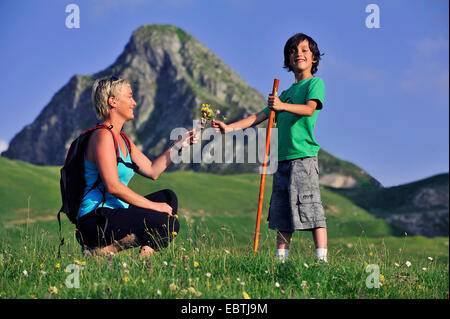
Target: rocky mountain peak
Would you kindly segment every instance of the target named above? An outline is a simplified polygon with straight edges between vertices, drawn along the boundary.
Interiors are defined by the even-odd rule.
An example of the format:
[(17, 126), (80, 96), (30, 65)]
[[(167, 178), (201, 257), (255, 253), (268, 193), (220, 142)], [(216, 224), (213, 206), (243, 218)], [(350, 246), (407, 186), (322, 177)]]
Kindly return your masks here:
[(198, 118), (198, 105), (206, 102), (215, 104), (230, 119), (255, 111), (264, 105), (265, 100), (262, 94), (252, 88), (221, 60), (196, 39), (179, 28), (169, 25), (145, 25), (134, 31), (123, 52), (113, 64), (104, 70), (93, 75), (74, 75), (67, 84), (58, 91), (32, 124), (28, 125), (12, 139), (8, 150), (1, 155), (14, 159), (19, 159), (42, 165), (61, 165), (71, 141), (86, 128), (94, 125), (97, 121), (91, 105), (90, 97), (92, 84), (98, 78), (110, 75), (117, 75), (125, 78), (131, 83), (137, 104), (134, 121), (126, 125), (124, 129), (149, 156), (156, 156), (168, 142), (170, 130), (176, 127), (192, 127), (192, 119)]
[[(221, 111), (228, 121), (233, 121), (263, 109), (266, 103), (265, 97), (258, 91), (251, 87), (233, 70), (199, 41), (181, 29), (171, 25), (152, 25), (143, 26), (134, 31), (124, 49), (115, 62), (104, 70), (92, 75), (74, 75), (53, 97), (34, 121), (18, 133), (12, 140), (7, 151), (2, 156), (42, 165), (62, 165), (71, 142), (83, 131), (95, 125), (98, 121), (92, 108), (91, 93), (92, 84), (98, 78), (114, 75), (125, 78), (130, 82), (137, 105), (135, 109), (135, 119), (125, 124), (124, 130), (141, 150), (151, 158), (158, 156), (168, 145), (171, 130), (178, 127), (191, 128), (193, 119), (199, 119), (199, 106), (203, 103), (212, 104)], [(328, 174), (337, 174), (338, 178), (331, 176), (322, 180), (326, 184), (353, 187), (362, 184), (376, 186), (380, 185), (375, 179), (354, 165), (349, 165), (325, 152), (321, 151), (323, 177)], [(187, 168), (225, 173), (248, 172), (257, 172), (257, 164), (206, 165), (190, 164), (173, 166), (169, 169), (180, 169)]]

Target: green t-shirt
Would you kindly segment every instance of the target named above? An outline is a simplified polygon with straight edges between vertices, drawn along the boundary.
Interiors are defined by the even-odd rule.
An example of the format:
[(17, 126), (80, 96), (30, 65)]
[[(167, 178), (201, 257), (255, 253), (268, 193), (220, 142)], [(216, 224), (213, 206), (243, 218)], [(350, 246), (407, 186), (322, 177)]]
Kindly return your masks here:
[[(290, 88), (282, 92), (279, 97), (282, 102), (293, 104), (305, 104), (310, 100), (315, 100), (319, 101), (315, 111), (312, 116), (303, 116), (284, 111), (275, 111), (275, 120), (278, 131), (278, 160), (281, 161), (313, 156), (317, 156), (320, 146), (316, 141), (314, 137), (314, 129), (317, 117), (324, 101), (325, 91), (323, 79), (316, 77), (311, 78), (305, 79), (293, 84)], [(267, 106), (263, 111), (268, 117), (270, 113), (270, 110)]]

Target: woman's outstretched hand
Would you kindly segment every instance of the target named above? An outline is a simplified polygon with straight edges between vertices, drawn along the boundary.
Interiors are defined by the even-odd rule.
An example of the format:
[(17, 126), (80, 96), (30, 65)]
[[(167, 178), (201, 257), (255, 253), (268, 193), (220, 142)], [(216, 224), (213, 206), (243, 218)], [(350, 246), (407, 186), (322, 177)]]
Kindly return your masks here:
[(204, 127), (201, 127), (200, 130), (194, 128), (186, 133), (179, 141), (178, 144), (179, 142), (180, 147), (184, 148), (194, 144), (197, 144), (200, 138), (200, 135), (201, 131), (199, 131)]

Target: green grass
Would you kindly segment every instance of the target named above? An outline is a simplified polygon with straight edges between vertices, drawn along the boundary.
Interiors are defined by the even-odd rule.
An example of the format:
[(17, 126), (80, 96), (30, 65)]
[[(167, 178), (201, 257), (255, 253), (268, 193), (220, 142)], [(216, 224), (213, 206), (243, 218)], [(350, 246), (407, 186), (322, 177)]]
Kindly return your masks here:
[[(448, 260), (448, 238), (394, 237), (395, 231), (384, 221), (376, 218), (347, 198), (328, 189), (322, 189), (322, 197), (327, 216), (329, 243), (329, 264), (316, 264), (312, 237), (309, 232), (295, 232), (287, 264), (278, 262), (275, 257), (275, 232), (268, 230), (265, 222), (271, 190), (271, 178), (267, 177), (259, 251), (255, 257), (252, 252), (259, 181), (259, 176), (250, 174), (226, 176), (185, 171), (164, 174), (155, 182), (139, 177), (133, 179), (129, 186), (142, 195), (165, 188), (173, 189), (178, 195), (181, 230), (174, 242), (166, 249), (145, 260), (139, 259), (137, 248), (122, 252), (112, 257), (84, 257), (74, 237), (73, 225), (63, 218), (63, 232), (65, 239), (61, 258), (57, 259), (58, 229), (55, 215), (60, 205), (59, 192), (59, 169), (55, 167), (41, 167), (0, 158), (0, 200), (3, 208), (0, 219), (0, 298), (243, 298), (243, 291), (253, 298), (447, 298), (449, 279)], [(80, 288), (67, 288), (65, 282), (68, 275), (64, 270), (76, 260), (82, 262), (80, 274)], [(384, 279), (380, 288), (366, 288), (366, 265), (377, 264)], [(53, 293), (49, 291), (50, 287), (58, 288)], [(405, 265), (406, 261), (412, 262), (410, 268)]]
[[(267, 298), (445, 298), (448, 293), (448, 239), (406, 238), (399, 239), (391, 237), (383, 239), (360, 238), (330, 239), (329, 264), (316, 264), (310, 237), (305, 234), (296, 235), (292, 244), (290, 259), (285, 264), (275, 260), (272, 236), (262, 237), (258, 254), (254, 256), (250, 245), (236, 245), (229, 229), (210, 234), (203, 225), (185, 227), (185, 236), (177, 237), (166, 250), (157, 253), (148, 259), (139, 259), (137, 249), (125, 251), (113, 257), (91, 257), (87, 259), (82, 256), (78, 245), (73, 237), (68, 237), (60, 260), (56, 256), (56, 241), (48, 240), (54, 236), (45, 229), (45, 225), (33, 224), (15, 230), (16, 236), (8, 236), (9, 240), (2, 240), (0, 247), (0, 297), (5, 298), (242, 298), (245, 291), (252, 299)], [(81, 263), (80, 278), (80, 288), (68, 288), (65, 283), (70, 273), (65, 272), (67, 265)], [(366, 279), (369, 274), (365, 270), (368, 264), (378, 265), (382, 277), (380, 288), (367, 288)], [(11, 230), (3, 230), (1, 235), (11, 234)], [(50, 293), (51, 287), (57, 287), (57, 293)], [(405, 266), (407, 261), (411, 262), (411, 267)]]
[(0, 222), (2, 222), (27, 218), (28, 215), (35, 217), (47, 216), (56, 212), (59, 208), (61, 203), (59, 191), (59, 169), (55, 167), (45, 167), (33, 165), (22, 161), (13, 161), (0, 157), (0, 201), (2, 204), (2, 210), (0, 216)]

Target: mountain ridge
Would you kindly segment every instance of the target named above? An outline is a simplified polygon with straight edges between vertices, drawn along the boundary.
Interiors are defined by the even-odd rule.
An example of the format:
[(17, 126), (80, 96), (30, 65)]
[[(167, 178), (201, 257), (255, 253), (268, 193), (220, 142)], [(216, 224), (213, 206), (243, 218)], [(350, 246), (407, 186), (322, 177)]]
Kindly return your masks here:
[(385, 220), (392, 225), (405, 230), (411, 235), (420, 235), (429, 237), (438, 236), (449, 236), (449, 173), (442, 173), (413, 182), (386, 188), (370, 189), (359, 188), (357, 189), (330, 189), (337, 193), (349, 198), (357, 205), (361, 207), (377, 217)]

